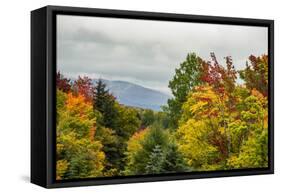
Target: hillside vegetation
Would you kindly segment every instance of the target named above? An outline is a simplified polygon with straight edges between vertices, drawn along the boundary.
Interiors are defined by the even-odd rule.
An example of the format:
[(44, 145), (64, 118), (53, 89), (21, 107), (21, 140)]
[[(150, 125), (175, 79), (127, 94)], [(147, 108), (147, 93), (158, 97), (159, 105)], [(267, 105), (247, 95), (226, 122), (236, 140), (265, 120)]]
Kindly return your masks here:
[[(169, 83), (173, 96), (160, 111), (131, 107), (118, 103), (115, 96), (110, 93), (105, 83), (101, 79), (95, 83), (88, 77), (78, 77), (73, 83), (58, 71), (57, 76), (57, 111), (56, 134), (57, 138), (56, 153), (56, 180), (112, 176), (122, 176), (179, 172), (204, 171), (267, 167), (268, 161), (268, 55), (250, 56), (244, 70), (237, 71), (234, 67), (230, 56), (225, 57), (225, 64), (219, 64), (214, 53), (211, 53), (211, 61), (206, 61), (193, 53), (189, 53), (184, 61), (179, 65)], [(236, 83), (239, 76), (243, 84)]]

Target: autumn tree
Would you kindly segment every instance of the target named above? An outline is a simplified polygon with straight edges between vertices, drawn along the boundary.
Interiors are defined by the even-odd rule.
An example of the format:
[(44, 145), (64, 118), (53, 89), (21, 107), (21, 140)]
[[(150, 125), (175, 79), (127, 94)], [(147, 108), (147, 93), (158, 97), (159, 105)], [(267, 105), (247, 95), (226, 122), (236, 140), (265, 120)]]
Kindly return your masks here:
[[(163, 111), (156, 111), (132, 107), (120, 104), (109, 90), (104, 82), (100, 79), (95, 83), (88, 77), (79, 77), (73, 83), (58, 71), (56, 79), (57, 91), (56, 105), (57, 115), (56, 121), (57, 149), (56, 176), (57, 180), (109, 176), (137, 175), (195, 171), (204, 171), (268, 167), (268, 55), (263, 55), (258, 57), (251, 55), (245, 69), (237, 72), (234, 67), (231, 56), (224, 57), (224, 64), (220, 64), (217, 59), (215, 53), (210, 53), (211, 59), (207, 61), (203, 60), (194, 53), (190, 53), (175, 71), (175, 75), (169, 83), (174, 98), (168, 100), (168, 105), (163, 107)], [(242, 84), (237, 84), (238, 73), (243, 82)]]
[(57, 119), (57, 179), (89, 178), (90, 177), (102, 176), (102, 172), (105, 158), (104, 153), (101, 151), (102, 147), (101, 143), (93, 138), (96, 128), (96, 119), (95, 114), (90, 103), (86, 101), (85, 97), (81, 95), (76, 96), (71, 93), (65, 94), (59, 91), (57, 93), (58, 97), (57, 110), (60, 116)]
[[(179, 150), (184, 156), (186, 163), (191, 166), (194, 170), (206, 170), (229, 169), (238, 168), (263, 167), (267, 166), (267, 141), (268, 121), (267, 99), (263, 94), (256, 90), (249, 91), (248, 89), (242, 86), (235, 86), (230, 96), (224, 86), (223, 96), (213, 87), (208, 84), (196, 87), (194, 91), (190, 93), (182, 107), (183, 112), (179, 123), (179, 127), (176, 132), (177, 141), (179, 145)], [(233, 106), (229, 106), (230, 98), (234, 99)]]
[(231, 56), (225, 57), (225, 63), (226, 63), (225, 67), (219, 63), (214, 52), (210, 52), (211, 60), (207, 62), (203, 61), (202, 64), (202, 70), (200, 78), (203, 84), (207, 84), (212, 87), (212, 88), (218, 95), (220, 102), (224, 102), (224, 106), (220, 106), (221, 117), (223, 125), (224, 131), (226, 132), (228, 149), (228, 155), (231, 148), (231, 139), (228, 127), (227, 126), (232, 113), (235, 112), (236, 104), (236, 99), (233, 94), (236, 86), (237, 72), (234, 67), (233, 62)]
[(257, 57), (253, 55), (252, 54), (249, 58), (249, 60), (250, 64), (246, 63), (246, 68), (243, 70), (239, 71), (240, 78), (244, 80), (246, 85), (250, 90), (255, 89), (256, 89), (260, 92), (265, 96), (268, 96), (268, 79), (269, 81), (268, 74), (268, 55), (264, 55)]
[(218, 94), (210, 86), (206, 85), (207, 86), (198, 86), (189, 96), (183, 106), (183, 113), (176, 135), (179, 145), (179, 149), (184, 156), (186, 163), (195, 169), (208, 170), (218, 169), (222, 167), (228, 154), (227, 141), (224, 121), (226, 113), (222, 113), (221, 109), (225, 105)]
[(202, 65), (201, 69), (202, 71), (200, 75), (200, 80), (201, 80), (203, 84), (207, 84), (213, 87), (214, 90), (223, 98), (226, 94), (231, 102), (231, 96), (236, 86), (237, 72), (236, 70), (235, 70), (231, 56), (229, 56), (225, 57), (226, 68), (222, 65), (218, 63), (215, 53), (212, 52), (211, 54), (210, 52), (211, 60), (206, 62), (202, 60)]
[(84, 97), (87, 102), (91, 102), (92, 100), (92, 96), (93, 86), (92, 79), (88, 78), (90, 77), (84, 76), (85, 77), (78, 76), (78, 79), (75, 80), (73, 86), (74, 93), (77, 94), (84, 96)]
[(59, 70), (56, 75), (56, 85), (57, 89), (67, 93), (68, 92), (72, 91), (71, 90), (71, 86), (70, 79), (65, 78), (60, 72)]
[(125, 154), (126, 156), (126, 165), (123, 173), (126, 175), (132, 175), (136, 172), (138, 171), (139, 167), (139, 161), (138, 163), (139, 158), (138, 154), (139, 152), (142, 148), (142, 144), (141, 144), (145, 137), (149, 129), (145, 128), (147, 129), (143, 129), (134, 133), (127, 142), (127, 146)]
[(239, 138), (239, 150), (233, 153), (231, 157), (228, 160), (228, 164), (230, 168), (243, 168), (268, 167), (268, 110), (267, 106), (268, 106), (266, 97), (263, 96), (263, 94), (256, 90), (252, 90), (251, 95), (246, 98), (243, 103), (243, 109), (241, 112), (241, 121), (233, 127), (234, 137)]

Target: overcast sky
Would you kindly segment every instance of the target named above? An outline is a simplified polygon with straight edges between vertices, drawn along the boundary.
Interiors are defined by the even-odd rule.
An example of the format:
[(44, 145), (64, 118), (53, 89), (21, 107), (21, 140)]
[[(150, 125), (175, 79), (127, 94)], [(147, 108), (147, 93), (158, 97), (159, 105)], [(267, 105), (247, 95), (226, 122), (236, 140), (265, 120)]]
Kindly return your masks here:
[(106, 18), (79, 16), (67, 16), (59, 15), (57, 19), (57, 69), (70, 78), (74, 78), (80, 75), (87, 75), (93, 78), (99, 78), (128, 81), (165, 92), (169, 94), (168, 82), (173, 76), (175, 70), (186, 57), (187, 53), (194, 52), (207, 61), (210, 59), (210, 52), (215, 52), (219, 62), (223, 62), (225, 56), (232, 56), (235, 68), (240, 69), (244, 68), (248, 56), (252, 54), (256, 55), (267, 54), (268, 42), (267, 28), (263, 27), (256, 27), (225, 25), (204, 24), (160, 21)]

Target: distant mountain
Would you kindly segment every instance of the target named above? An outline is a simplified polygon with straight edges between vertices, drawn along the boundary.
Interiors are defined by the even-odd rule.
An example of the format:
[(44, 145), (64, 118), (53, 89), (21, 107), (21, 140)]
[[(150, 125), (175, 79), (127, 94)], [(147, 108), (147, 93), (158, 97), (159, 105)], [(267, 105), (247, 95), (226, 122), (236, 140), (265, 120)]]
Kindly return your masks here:
[[(150, 89), (136, 84), (124, 81), (113, 81), (101, 79), (107, 85), (107, 89), (116, 97), (118, 102), (125, 105), (147, 109), (151, 109), (157, 111), (159, 111), (161, 106), (166, 105), (168, 100), (171, 96), (159, 91)], [(96, 79), (92, 81), (96, 84)]]

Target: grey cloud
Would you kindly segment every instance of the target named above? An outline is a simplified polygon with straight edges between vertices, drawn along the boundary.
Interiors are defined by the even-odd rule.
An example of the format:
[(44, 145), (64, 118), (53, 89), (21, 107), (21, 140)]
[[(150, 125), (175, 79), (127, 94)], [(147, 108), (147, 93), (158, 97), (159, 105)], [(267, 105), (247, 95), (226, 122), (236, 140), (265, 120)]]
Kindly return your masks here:
[(209, 52), (215, 52), (220, 62), (223, 62), (223, 57), (230, 55), (233, 57), (234, 64), (237, 69), (244, 68), (247, 57), (251, 54), (259, 55), (267, 53), (267, 29), (260, 27), (237, 26), (204, 24), (168, 22), (105, 18), (86, 17), (76, 16), (58, 16), (58, 22), (57, 31), (58, 35), (57, 46), (58, 49), (57, 58), (58, 69), (69, 75), (76, 75), (80, 73), (99, 76), (114, 79), (120, 79), (135, 82), (151, 88), (156, 88), (167, 91), (167, 84), (174, 74), (174, 70), (185, 58), (188, 52), (195, 52), (204, 59), (209, 59)]

